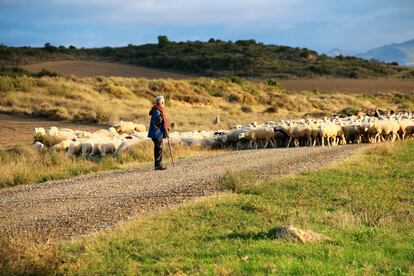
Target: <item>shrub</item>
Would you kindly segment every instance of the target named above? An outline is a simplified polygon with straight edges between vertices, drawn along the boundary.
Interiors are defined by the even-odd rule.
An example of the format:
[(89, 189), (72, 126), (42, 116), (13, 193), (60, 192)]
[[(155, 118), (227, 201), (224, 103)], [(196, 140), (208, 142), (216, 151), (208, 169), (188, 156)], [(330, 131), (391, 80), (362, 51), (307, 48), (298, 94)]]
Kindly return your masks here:
[(268, 107), (262, 112), (267, 113), (276, 113), (278, 110), (278, 108), (274, 106), (270, 106)]
[(251, 107), (247, 106), (242, 106), (241, 109), (244, 113), (252, 113), (253, 111)]
[(131, 92), (129, 89), (123, 86), (113, 85), (115, 84), (110, 84), (106, 86), (106, 91), (114, 96), (118, 98), (122, 98), (124, 97), (131, 96), (132, 93)]
[(338, 113), (342, 116), (346, 117), (354, 115), (359, 111), (359, 109), (354, 107), (348, 107), (343, 109)]
[(47, 70), (43, 68), (42, 69), (41, 71), (34, 74), (35, 77), (42, 77), (46, 76), (53, 77), (58, 77), (59, 75), (58, 73)]
[(209, 94), (214, 97), (223, 97), (225, 95), (223, 91), (221, 90), (211, 90), (213, 91), (209, 91)]
[(244, 80), (241, 78), (236, 76), (232, 76), (231, 78), (230, 76), (230, 81), (233, 83), (239, 84), (239, 85), (243, 84)]
[(64, 97), (69, 98), (73, 97), (70, 87), (64, 84), (56, 83), (50, 83), (47, 87), (48, 93), (49, 95), (54, 96), (60, 96)]
[(279, 85), (277, 81), (277, 80), (270, 79), (268, 80), (267, 80), (266, 84), (270, 86), (273, 86), (278, 87)]
[(227, 97), (227, 101), (231, 103), (240, 103), (241, 101), (241, 97), (239, 95), (235, 94), (232, 94)]
[(34, 80), (35, 79), (26, 76), (22, 76), (20, 77), (16, 77), (14, 81), (14, 86), (15, 90), (19, 90), (21, 91), (28, 92), (37, 85), (36, 84)]
[(235, 193), (254, 194), (261, 194), (260, 183), (254, 173), (250, 171), (244, 171), (240, 173), (235, 174), (228, 170), (223, 176), (219, 178), (218, 185), (219, 189), (229, 190)]
[(14, 88), (14, 83), (13, 79), (7, 76), (0, 76), (0, 92), (5, 92), (12, 91)]
[(37, 107), (32, 111), (32, 115), (40, 117), (42, 117), (54, 120), (66, 120), (71, 119), (71, 117), (65, 107), (52, 107), (47, 104), (42, 104), (41, 106)]
[(74, 114), (72, 119), (73, 121), (84, 122), (89, 122), (94, 123), (98, 122), (98, 121), (96, 117), (96, 113), (91, 110), (80, 110), (75, 114)]
[(111, 113), (103, 110), (102, 108), (98, 106), (96, 109), (96, 121), (99, 123), (108, 123), (116, 121), (114, 114)]

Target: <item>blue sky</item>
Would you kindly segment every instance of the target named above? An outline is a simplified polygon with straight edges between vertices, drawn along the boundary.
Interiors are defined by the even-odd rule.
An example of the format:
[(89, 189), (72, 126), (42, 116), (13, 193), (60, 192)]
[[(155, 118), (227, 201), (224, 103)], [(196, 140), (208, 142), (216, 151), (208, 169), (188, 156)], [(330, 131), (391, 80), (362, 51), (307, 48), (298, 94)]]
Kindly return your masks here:
[(269, 44), (275, 44), (304, 47), (323, 52), (336, 47), (347, 51), (362, 52), (382, 45), (414, 39), (414, 0), (349, 0), (345, 1), (327, 0), (172, 0), (6, 0), (0, 0), (0, 43), (12, 46), (42, 46), (46, 41), (56, 45), (74, 45), (79, 47), (122, 46), (129, 43), (140, 44), (156, 42), (157, 35), (164, 34), (174, 41), (199, 40), (205, 41), (211, 38), (226, 40), (253, 39)]

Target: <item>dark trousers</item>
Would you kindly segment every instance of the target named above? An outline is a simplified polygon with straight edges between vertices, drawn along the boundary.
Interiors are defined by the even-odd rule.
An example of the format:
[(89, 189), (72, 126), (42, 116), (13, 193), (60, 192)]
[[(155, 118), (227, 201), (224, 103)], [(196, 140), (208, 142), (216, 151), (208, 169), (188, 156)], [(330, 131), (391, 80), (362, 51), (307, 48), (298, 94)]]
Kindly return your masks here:
[(153, 139), (154, 145), (154, 155), (155, 167), (157, 167), (161, 166), (162, 159), (163, 145), (163, 140), (160, 141)]

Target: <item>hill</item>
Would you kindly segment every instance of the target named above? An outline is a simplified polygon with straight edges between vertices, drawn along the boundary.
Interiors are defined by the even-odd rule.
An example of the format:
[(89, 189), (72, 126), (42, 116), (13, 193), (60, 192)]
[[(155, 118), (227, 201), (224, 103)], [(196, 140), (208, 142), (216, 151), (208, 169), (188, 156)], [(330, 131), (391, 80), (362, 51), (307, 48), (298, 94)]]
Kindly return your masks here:
[(413, 78), (413, 70), (391, 64), (375, 61), (368, 61), (360, 58), (339, 56), (332, 58), (308, 49), (258, 43), (254, 40), (224, 41), (211, 39), (207, 42), (194, 41), (182, 42), (169, 41), (167, 37), (159, 36), (159, 44), (131, 45), (114, 48), (108, 47), (87, 49), (83, 48), (79, 49), (73, 46), (67, 48), (62, 46), (56, 47), (47, 43), (43, 48), (20, 47), (19, 48), (0, 46), (0, 65), (14, 66), (56, 60), (63, 60), (74, 59), (108, 61), (125, 63), (201, 76), (239, 76), (255, 78), (286, 78), (327, 76), (332, 77), (359, 78), (391, 77), (396, 78)]
[(414, 39), (398, 44), (393, 44), (387, 45), (377, 48), (370, 50), (366, 53), (360, 54), (358, 56), (365, 59), (373, 59), (382, 61), (387, 62), (397, 62), (402, 65), (410, 66), (414, 66)]

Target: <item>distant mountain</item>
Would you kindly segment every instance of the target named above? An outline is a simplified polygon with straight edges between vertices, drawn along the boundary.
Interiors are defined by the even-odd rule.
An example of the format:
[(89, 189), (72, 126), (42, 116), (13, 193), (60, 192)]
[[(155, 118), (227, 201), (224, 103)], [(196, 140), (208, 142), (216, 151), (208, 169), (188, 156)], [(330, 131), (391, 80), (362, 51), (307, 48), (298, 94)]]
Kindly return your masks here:
[(370, 50), (365, 53), (359, 54), (356, 56), (366, 59), (373, 59), (388, 62), (392, 62), (396, 61), (401, 65), (414, 66), (414, 39), (398, 44), (394, 43), (394, 44), (387, 45), (377, 48)]
[(327, 56), (332, 57), (336, 57), (341, 55), (344, 56), (352, 56), (356, 54), (354, 52), (346, 51), (341, 49), (335, 48), (336, 49), (332, 49), (327, 52), (326, 53)]

